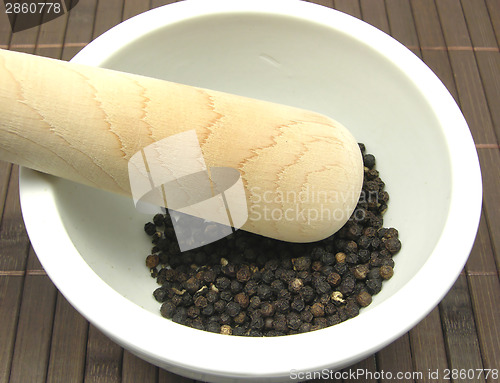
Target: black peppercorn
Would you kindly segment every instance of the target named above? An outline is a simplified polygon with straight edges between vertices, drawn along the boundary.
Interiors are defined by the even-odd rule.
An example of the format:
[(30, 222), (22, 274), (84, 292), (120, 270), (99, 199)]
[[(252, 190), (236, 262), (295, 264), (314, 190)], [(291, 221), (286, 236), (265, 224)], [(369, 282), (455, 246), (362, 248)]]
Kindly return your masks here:
[(330, 285), (323, 276), (317, 278), (313, 281), (313, 285), (315, 290), (318, 294), (323, 294), (327, 293), (332, 290)]
[(231, 263), (225, 265), (223, 265), (221, 270), (224, 275), (229, 278), (234, 278), (234, 277), (236, 274), (236, 266)]
[(192, 294), (193, 294), (201, 287), (200, 285), (200, 281), (194, 277), (191, 277), (185, 281), (183, 285), (186, 290), (187, 291)]
[(289, 301), (292, 299), (292, 294), (289, 290), (284, 288), (285, 289), (280, 290), (277, 295), (276, 298), (279, 299), (283, 299)]
[(205, 325), (204, 327), (203, 321), (199, 316), (192, 321), (192, 327), (199, 330), (205, 330)]
[(153, 255), (148, 255), (146, 259), (146, 266), (151, 269), (151, 268), (155, 268), (159, 263), (159, 256), (155, 254), (151, 254)]
[(368, 265), (364, 264), (363, 264), (356, 266), (353, 270), (353, 274), (355, 278), (359, 280), (363, 280), (366, 279), (369, 269)]
[(155, 231), (152, 236), (152, 242), (153, 244), (157, 244), (159, 241), (159, 240), (163, 238), (163, 236), (161, 232), (157, 231)]
[(214, 322), (220, 324), (220, 316), (219, 316), (215, 314), (210, 316), (206, 319), (207, 323)]
[(233, 330), (232, 335), (235, 336), (241, 336), (245, 335), (246, 329), (243, 327), (234, 327)]
[(303, 300), (307, 303), (311, 302), (314, 298), (315, 293), (313, 288), (310, 286), (304, 286), (299, 293)]
[(170, 302), (176, 306), (180, 305), (182, 300), (181, 296), (179, 295), (171, 295), (174, 293), (169, 293), (170, 298)]
[(243, 311), (240, 312), (240, 313), (233, 318), (234, 323), (241, 325), (242, 324), (247, 320), (247, 316), (245, 312)]
[(180, 283), (181, 283), (185, 282), (188, 278), (188, 276), (183, 272), (178, 272), (176, 275), (176, 281)]
[(251, 277), (251, 273), (250, 268), (246, 265), (242, 265), (239, 269), (236, 274), (236, 277), (238, 281), (243, 283), (249, 281)]
[(384, 237), (387, 238), (398, 238), (399, 234), (397, 229), (393, 228), (388, 228), (384, 234)]
[(345, 275), (338, 289), (344, 296), (348, 295), (354, 290), (355, 284), (355, 278), (352, 274), (348, 274), (346, 275)]
[(204, 271), (202, 276), (202, 280), (207, 283), (212, 283), (214, 282), (216, 278), (216, 274), (215, 270), (211, 269), (208, 269)]
[(379, 172), (375, 169), (365, 169), (365, 170), (364, 174), (366, 179), (370, 180), (374, 180), (379, 177)]
[(216, 333), (220, 333), (220, 331), (221, 327), (219, 323), (213, 322), (209, 322), (206, 326), (206, 330), (210, 332)]
[(377, 237), (373, 237), (372, 239), (371, 237), (370, 247), (375, 250), (379, 248), (382, 242), (381, 243), (381, 239)]
[(161, 303), (165, 302), (165, 301), (167, 297), (167, 292), (164, 288), (160, 287), (161, 288), (157, 288), (153, 293), (154, 298), (159, 302)]
[(310, 332), (312, 327), (310, 323), (304, 322), (306, 323), (302, 322), (298, 330), (300, 332), (298, 333), (303, 333)]
[(308, 309), (306, 306), (306, 309), (300, 312), (300, 317), (303, 322), (310, 322), (312, 321), (314, 317), (310, 310), (310, 306)]
[(378, 238), (383, 238), (387, 232), (389, 230), (386, 228), (380, 228), (377, 230), (377, 234)]
[(322, 255), (321, 256), (320, 261), (325, 265), (330, 266), (328, 265), (333, 265), (335, 261), (335, 256), (334, 254), (330, 252), (324, 251)]
[(186, 312), (188, 317), (191, 318), (195, 318), (199, 316), (200, 314), (200, 308), (196, 306), (191, 306), (187, 308), (187, 312)]
[(394, 274), (393, 269), (391, 266), (381, 266), (379, 272), (382, 279), (386, 280), (390, 279), (393, 275)]
[(270, 286), (266, 284), (262, 284), (257, 287), (257, 294), (260, 299), (264, 301), (265, 300), (270, 299), (272, 295), (272, 290)]
[[(213, 303), (219, 300), (219, 293), (213, 290), (208, 290), (205, 296), (207, 301)], [(196, 302), (195, 303), (196, 305)]]
[(147, 235), (152, 236), (155, 234), (156, 230), (156, 226), (155, 224), (151, 222), (147, 222), (144, 227), (144, 229)]
[(290, 307), (289, 301), (285, 299), (278, 299), (275, 303), (275, 309), (277, 312), (284, 313), (288, 312), (288, 311)]
[(372, 296), (367, 292), (366, 291), (362, 291), (356, 296), (356, 300), (358, 304), (362, 307), (365, 307), (371, 304), (372, 300)]
[(374, 267), (376, 268), (372, 268), (368, 273), (367, 278), (370, 279), (379, 279), (381, 278), (380, 273), (380, 271), (378, 267)]
[(358, 262), (361, 263), (365, 263), (369, 261), (370, 260), (370, 256), (371, 254), (369, 250), (362, 249), (358, 251)]
[(325, 304), (324, 303), (324, 307), (325, 315), (331, 315), (335, 313), (336, 313), (337, 309), (335, 305), (330, 301)]
[(311, 312), (314, 317), (320, 317), (324, 315), (324, 306), (322, 303), (316, 302), (318, 303), (314, 303), (311, 307)]
[(317, 261), (312, 262), (311, 269), (314, 272), (318, 272), (322, 270), (323, 266), (324, 266), (322, 262), (317, 260)]
[(293, 269), (297, 271), (299, 271), (308, 270), (311, 264), (311, 258), (307, 256), (301, 256), (303, 257), (294, 258), (292, 259)]
[(269, 302), (264, 302), (260, 307), (260, 312), (262, 316), (267, 317), (273, 316), (275, 312), (275, 305)]
[(359, 313), (359, 306), (354, 302), (356, 301), (348, 301), (348, 302), (345, 306), (345, 311), (348, 317), (348, 318), (352, 318), (358, 315)]
[(234, 302), (238, 303), (242, 309), (246, 309), (247, 308), (249, 304), (249, 300), (248, 296), (244, 293), (243, 292), (235, 295), (234, 300)]
[(381, 266), (391, 266), (389, 267), (394, 268), (395, 264), (394, 260), (390, 257), (382, 257), (381, 260)]
[(250, 298), (249, 304), (249, 308), (252, 309), (256, 309), (260, 307), (261, 303), (261, 299), (257, 296), (254, 296)]
[(251, 296), (255, 294), (257, 292), (258, 284), (257, 282), (253, 280), (249, 280), (245, 285), (244, 287), (244, 291), (248, 294), (247, 295)]
[(212, 303), (208, 303), (204, 308), (203, 306), (201, 313), (206, 316), (210, 316), (214, 314), (215, 311), (214, 306)]
[(218, 277), (215, 282), (215, 286), (220, 290), (228, 289), (231, 283), (229, 278), (225, 277)]
[(327, 326), (332, 326), (337, 324), (341, 322), (342, 321), (339, 316), (340, 315), (334, 314), (332, 315), (328, 315), (330, 316), (326, 317), (327, 322)]
[(262, 277), (262, 272), (257, 269), (253, 274), (252, 273), (251, 279), (255, 281), (260, 281)]
[(377, 230), (375, 228), (371, 227), (366, 227), (363, 232), (363, 236), (364, 235), (370, 238), (371, 238), (377, 235)]
[(344, 263), (346, 258), (346, 254), (342, 252), (337, 252), (339, 253), (335, 254), (335, 257), (337, 264)]
[(294, 298), (290, 306), (291, 306), (292, 309), (299, 312), (303, 310), (305, 308), (305, 304), (304, 300), (300, 297), (299, 298), (298, 296)]
[(197, 296), (194, 300), (194, 305), (198, 307), (203, 308), (207, 306), (209, 302), (208, 301), (206, 297), (199, 295), (201, 296)]
[(231, 293), (235, 294), (239, 293), (242, 289), (242, 285), (239, 281), (235, 280), (232, 280), (230, 285), (230, 289)]
[(338, 273), (334, 272), (332, 272), (328, 274), (326, 278), (326, 282), (330, 284), (332, 286), (336, 286), (340, 283), (341, 279), (341, 277)]
[(288, 284), (290, 281), (296, 277), (296, 273), (294, 270), (290, 269), (284, 269), (281, 274), (280, 277), (280, 279), (284, 282)]
[(346, 244), (345, 251), (349, 253), (353, 253), (357, 252), (358, 248), (358, 246), (356, 242), (354, 241), (350, 241)]
[(364, 166), (370, 169), (372, 169), (375, 165), (375, 157), (371, 154), (366, 154), (363, 156), (363, 160)]
[(238, 315), (240, 313), (241, 307), (239, 304), (233, 301), (231, 301), (227, 303), (226, 308), (226, 312), (229, 316), (234, 317)]
[(219, 313), (224, 311), (226, 306), (226, 302), (222, 300), (219, 300), (213, 304), (214, 306), (214, 310)]
[(385, 247), (391, 254), (395, 254), (400, 251), (401, 247), (401, 243), (399, 239), (396, 237), (389, 237), (385, 242)]
[(271, 284), (275, 279), (275, 276), (273, 271), (269, 270), (265, 270), (262, 272), (261, 279), (262, 281), (267, 284)]
[(266, 262), (265, 266), (264, 267), (265, 270), (269, 270), (274, 271), (278, 268), (280, 263), (278, 259), (273, 258)]
[(324, 293), (315, 300), (315, 302), (318, 302), (324, 304), (324, 305), (330, 301), (331, 295), (327, 293)]
[(226, 325), (231, 323), (232, 321), (231, 315), (230, 317), (229, 314), (225, 312), (224, 312), (220, 314), (220, 324), (222, 325)]
[(366, 285), (369, 292), (373, 295), (375, 295), (380, 292), (380, 291), (382, 287), (382, 283), (380, 279), (369, 279), (366, 281)]
[(181, 296), (181, 305), (185, 307), (188, 307), (193, 304), (193, 299), (192, 295), (186, 292), (186, 293)]
[(265, 318), (264, 319), (264, 328), (267, 330), (271, 330), (273, 329), (273, 325), (274, 319), (271, 317), (267, 317)]
[[(163, 268), (162, 272), (166, 280), (171, 282), (175, 280), (176, 280), (176, 276), (177, 274), (176, 270), (172, 269), (164, 269)], [(163, 272), (163, 270), (164, 270), (166, 271)]]
[(326, 318), (322, 317), (315, 317), (313, 320), (313, 324), (311, 330), (313, 331), (317, 330), (322, 329), (328, 326), (328, 324)]
[(252, 319), (250, 323), (250, 327), (253, 329), (259, 330), (263, 328), (264, 324), (264, 320), (261, 316), (257, 317), (252, 318)]
[(295, 330), (298, 330), (300, 327), (302, 323), (301, 319), (299, 314), (295, 312), (291, 312), (286, 315), (287, 324), (288, 328)]
[(156, 226), (160, 227), (164, 225), (164, 216), (161, 214), (156, 214), (153, 218), (153, 222)]
[(176, 309), (176, 306), (171, 302), (166, 302), (162, 304), (160, 311), (161, 315), (166, 318), (171, 319)]
[(284, 332), (286, 331), (288, 327), (287, 322), (285, 315), (276, 315), (273, 320), (273, 326), (274, 330)]
[(300, 290), (304, 285), (303, 281), (299, 278), (294, 278), (296, 279), (291, 280), (288, 285), (288, 290), (293, 293), (298, 293)]
[(361, 249), (365, 249), (365, 250), (369, 248), (372, 242), (372, 238), (371, 238), (367, 236), (363, 235), (359, 237), (357, 241), (358, 247)]
[(271, 282), (270, 286), (274, 294), (278, 294), (279, 292), (285, 288), (283, 281), (277, 279)]
[(185, 307), (179, 306), (177, 307), (176, 308), (174, 313), (172, 316), (172, 321), (176, 322), (177, 323), (183, 324), (187, 318), (187, 310)]

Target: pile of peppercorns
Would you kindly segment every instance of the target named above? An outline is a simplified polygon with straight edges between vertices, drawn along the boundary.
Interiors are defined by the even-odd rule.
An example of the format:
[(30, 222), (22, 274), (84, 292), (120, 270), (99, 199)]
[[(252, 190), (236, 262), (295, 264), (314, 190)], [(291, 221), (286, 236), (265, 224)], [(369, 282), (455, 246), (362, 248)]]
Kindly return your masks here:
[(255, 336), (278, 336), (307, 332), (334, 325), (358, 315), (360, 308), (368, 306), (372, 301), (372, 296), (380, 292), (383, 280), (392, 278), (394, 265), (393, 255), (399, 252), (401, 246), (396, 229), (382, 227), (389, 196), (375, 166), (375, 156), (365, 153), (365, 146), (359, 143), (364, 159), (364, 180), (362, 193), (356, 209), (351, 218), (342, 229), (327, 239), (310, 244), (289, 243), (262, 237), (248, 232), (238, 231), (218, 241), (193, 250), (180, 253), (169, 214), (158, 214), (144, 226), (146, 233), (152, 237), (153, 246), (152, 253), (146, 259), (146, 263), (160, 287), (153, 292), (154, 298), (161, 303), (161, 315), (178, 323), (198, 329), (224, 334)]

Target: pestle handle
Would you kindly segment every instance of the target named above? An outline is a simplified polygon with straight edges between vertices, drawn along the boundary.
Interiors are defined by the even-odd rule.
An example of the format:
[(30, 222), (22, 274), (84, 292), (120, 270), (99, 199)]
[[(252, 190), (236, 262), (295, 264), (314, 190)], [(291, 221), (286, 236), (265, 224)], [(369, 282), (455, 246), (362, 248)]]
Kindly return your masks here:
[(296, 242), (308, 242), (322, 239), (334, 233), (346, 222), (356, 206), (363, 180), (363, 163), (357, 143), (348, 130), (334, 120), (320, 114), (295, 108), (146, 77), (4, 50), (0, 50), (0, 159), (101, 189), (125, 195), (131, 195), (128, 167), (129, 160), (146, 147), (167, 137), (191, 130), (195, 130), (207, 168), (228, 167), (239, 170), (245, 192), (250, 217), (242, 229), (273, 238)]

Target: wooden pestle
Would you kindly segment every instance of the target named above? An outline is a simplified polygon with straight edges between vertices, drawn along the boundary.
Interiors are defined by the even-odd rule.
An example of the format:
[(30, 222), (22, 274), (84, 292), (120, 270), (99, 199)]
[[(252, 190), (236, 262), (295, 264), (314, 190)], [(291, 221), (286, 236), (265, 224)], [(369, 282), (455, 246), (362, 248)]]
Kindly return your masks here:
[(101, 189), (125, 195), (131, 194), (127, 162), (136, 153), (153, 143), (176, 134), (194, 129), (207, 167), (229, 167), (239, 170), (245, 191), (249, 218), (242, 229), (269, 237), (291, 242), (309, 242), (326, 238), (342, 227), (353, 212), (360, 194), (363, 178), (363, 165), (360, 151), (355, 139), (341, 124), (323, 115), (305, 110), (146, 77), (4, 50), (0, 50), (0, 159)]

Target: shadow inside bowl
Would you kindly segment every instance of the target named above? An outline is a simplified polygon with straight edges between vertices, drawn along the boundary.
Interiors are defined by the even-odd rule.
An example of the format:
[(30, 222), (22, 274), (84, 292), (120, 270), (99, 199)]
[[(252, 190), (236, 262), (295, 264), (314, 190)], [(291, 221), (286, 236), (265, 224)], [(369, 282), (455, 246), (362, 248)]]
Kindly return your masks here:
[(116, 291), (125, 297), (143, 308), (159, 315), (159, 306), (151, 294), (158, 286), (145, 264), (145, 259), (152, 247), (150, 239), (143, 230), (144, 224), (152, 218), (148, 215), (142, 214), (134, 207), (132, 199), (60, 179), (54, 179), (56, 204), (65, 228), (71, 240), (81, 256), (97, 275)]

